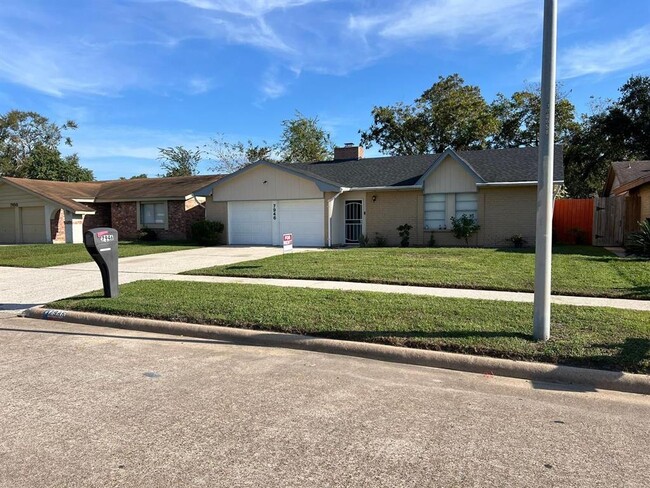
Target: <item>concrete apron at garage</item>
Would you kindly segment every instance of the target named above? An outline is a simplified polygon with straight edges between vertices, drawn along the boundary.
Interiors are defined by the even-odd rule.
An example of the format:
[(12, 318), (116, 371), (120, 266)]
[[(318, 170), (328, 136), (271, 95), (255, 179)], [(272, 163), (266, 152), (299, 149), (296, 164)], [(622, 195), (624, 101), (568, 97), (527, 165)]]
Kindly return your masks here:
[[(30, 307), (102, 288), (101, 276), (95, 262), (90, 262), (38, 269), (30, 268), (0, 267), (0, 310), (16, 313)], [(146, 279), (150, 279), (156, 275), (168, 275), (205, 267), (232, 264), (282, 254), (282, 249), (275, 247), (219, 246), (125, 258), (120, 259), (120, 284)], [(298, 249), (294, 252), (303, 252), (311, 249)]]

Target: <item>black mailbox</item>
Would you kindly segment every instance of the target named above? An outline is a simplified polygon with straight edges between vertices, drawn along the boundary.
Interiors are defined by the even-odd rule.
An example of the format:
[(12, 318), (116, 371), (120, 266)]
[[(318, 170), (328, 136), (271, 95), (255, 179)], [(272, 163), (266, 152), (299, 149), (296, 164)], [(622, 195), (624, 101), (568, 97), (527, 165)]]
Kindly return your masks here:
[(118, 276), (118, 231), (112, 228), (94, 228), (85, 232), (84, 237), (84, 244), (89, 253), (100, 269), (105, 297), (116, 297), (119, 295)]

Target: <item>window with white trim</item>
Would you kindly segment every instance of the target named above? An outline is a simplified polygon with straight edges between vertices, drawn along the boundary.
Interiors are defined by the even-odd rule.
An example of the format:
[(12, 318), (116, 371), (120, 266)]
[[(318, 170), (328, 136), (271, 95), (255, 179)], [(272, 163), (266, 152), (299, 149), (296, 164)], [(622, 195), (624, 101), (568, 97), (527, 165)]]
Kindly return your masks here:
[(140, 203), (140, 227), (161, 228), (165, 226), (167, 218), (167, 202), (148, 202), (146, 203)]
[(426, 230), (442, 230), (447, 228), (446, 215), (446, 194), (442, 193), (435, 194), (424, 194), (424, 222)]
[(478, 208), (477, 193), (457, 193), (455, 196), (455, 217), (460, 218), (464, 214), (472, 218), (476, 221), (478, 221)]

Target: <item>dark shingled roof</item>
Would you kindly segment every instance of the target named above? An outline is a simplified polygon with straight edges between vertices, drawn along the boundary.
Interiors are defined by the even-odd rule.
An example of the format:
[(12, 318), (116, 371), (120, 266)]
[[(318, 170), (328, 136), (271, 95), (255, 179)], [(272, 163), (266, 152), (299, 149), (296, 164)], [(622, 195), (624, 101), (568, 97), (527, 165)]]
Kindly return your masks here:
[(24, 190), (43, 197), (72, 211), (77, 212), (93, 212), (95, 210), (73, 199), (93, 199), (101, 184), (100, 182), (64, 182), (7, 177), (3, 177), (0, 181), (4, 181)]
[[(650, 161), (644, 160), (642, 161), (620, 161), (611, 163), (611, 167), (618, 182), (616, 186), (611, 188), (611, 193), (616, 194), (621, 193), (641, 185), (650, 181)], [(608, 181), (608, 186), (613, 185), (613, 181)]]
[(119, 200), (135, 200), (149, 198), (172, 199), (181, 199), (210, 184), (215, 182), (221, 178), (221, 175), (203, 175), (201, 176), (167, 177), (165, 178), (140, 178), (125, 180), (118, 180), (102, 182), (96, 197), (97, 201), (109, 202)]
[[(438, 158), (440, 154), (396, 156), (339, 161), (326, 161), (310, 163), (294, 163), (289, 166), (296, 170), (333, 182), (344, 187), (381, 187), (413, 185)], [(538, 147), (521, 148), (465, 151), (457, 151), (458, 155), (464, 160), (488, 183), (537, 181)], [(558, 145), (555, 150), (554, 181), (560, 181), (564, 179), (562, 146)]]

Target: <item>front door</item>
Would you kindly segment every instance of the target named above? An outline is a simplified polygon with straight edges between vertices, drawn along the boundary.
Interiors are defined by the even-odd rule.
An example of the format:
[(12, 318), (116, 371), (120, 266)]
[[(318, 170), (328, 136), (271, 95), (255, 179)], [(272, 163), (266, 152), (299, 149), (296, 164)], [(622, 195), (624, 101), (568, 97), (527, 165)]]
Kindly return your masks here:
[(350, 200), (345, 202), (345, 243), (359, 243), (360, 237), (362, 233), (362, 217), (363, 213), (362, 208), (362, 200)]

